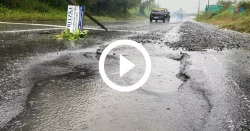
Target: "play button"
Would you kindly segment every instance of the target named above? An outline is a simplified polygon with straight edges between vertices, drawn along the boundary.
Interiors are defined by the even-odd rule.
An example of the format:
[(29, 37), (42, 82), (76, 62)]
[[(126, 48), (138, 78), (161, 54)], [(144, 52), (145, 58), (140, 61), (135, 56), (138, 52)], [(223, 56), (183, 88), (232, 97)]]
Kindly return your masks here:
[(120, 56), (120, 77), (121, 77), (133, 68), (136, 66), (131, 62), (121, 55)]
[[(133, 91), (139, 88), (144, 85), (144, 84), (148, 79), (150, 75), (151, 71), (151, 60), (149, 55), (147, 51), (143, 46), (143, 45), (131, 40), (119, 40), (112, 43), (105, 48), (100, 57), (99, 64), (99, 70), (101, 77), (106, 84), (111, 88), (117, 91), (124, 92), (128, 92)], [(143, 56), (145, 61), (146, 66), (145, 71), (142, 77), (138, 82), (133, 85), (127, 86), (121, 86), (116, 84), (109, 79), (105, 71), (104, 65), (106, 58), (110, 51), (119, 46), (128, 46), (136, 48)], [(132, 69), (136, 66), (135, 65), (127, 59), (124, 56), (120, 55), (120, 78), (122, 77)], [(138, 57), (136, 56), (129, 56), (132, 57)]]

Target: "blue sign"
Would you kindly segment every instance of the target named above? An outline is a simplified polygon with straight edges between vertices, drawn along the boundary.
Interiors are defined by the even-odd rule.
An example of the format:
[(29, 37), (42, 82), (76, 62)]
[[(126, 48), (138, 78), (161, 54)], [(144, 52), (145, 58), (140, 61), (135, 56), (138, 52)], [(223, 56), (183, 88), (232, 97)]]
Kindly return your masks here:
[(83, 30), (83, 26), (84, 16), (85, 7), (84, 6), (80, 6), (80, 8), (79, 15), (80, 13), (79, 18), (80, 16), (79, 20), (78, 29)]

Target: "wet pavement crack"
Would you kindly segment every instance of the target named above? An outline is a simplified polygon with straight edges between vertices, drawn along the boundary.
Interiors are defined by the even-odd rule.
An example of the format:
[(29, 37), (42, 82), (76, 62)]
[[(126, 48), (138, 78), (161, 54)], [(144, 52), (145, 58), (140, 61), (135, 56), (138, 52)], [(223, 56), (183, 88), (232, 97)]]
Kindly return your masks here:
[[(188, 85), (188, 87), (192, 88), (190, 89), (198, 93), (203, 99), (206, 103), (202, 108), (206, 109), (207, 113), (207, 115), (205, 116), (203, 116), (203, 121), (201, 127), (201, 129), (204, 129), (209, 117), (209, 113), (210, 114), (213, 107), (211, 102), (208, 96), (209, 91), (205, 89), (198, 86), (189, 85), (191, 83), (196, 83), (196, 81), (190, 78), (192, 77), (187, 73), (187, 70), (192, 63), (188, 60), (191, 56), (185, 53), (183, 53), (181, 58), (180, 61), (180, 71), (176, 76), (183, 81), (183, 83), (179, 88), (179, 90), (187, 86), (184, 85)], [(197, 85), (201, 85), (199, 84), (197, 83)]]

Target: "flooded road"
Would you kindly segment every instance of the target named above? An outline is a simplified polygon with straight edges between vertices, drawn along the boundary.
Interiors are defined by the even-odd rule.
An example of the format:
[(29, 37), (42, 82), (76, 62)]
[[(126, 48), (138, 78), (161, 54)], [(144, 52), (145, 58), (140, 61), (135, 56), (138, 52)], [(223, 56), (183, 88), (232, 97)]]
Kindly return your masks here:
[[(12, 26), (0, 23), (1, 30), (0, 41), (0, 124), (1, 130), (60, 130), (115, 131), (119, 130), (126, 131), (159, 131), (214, 130), (250, 130), (250, 97), (249, 78), (250, 74), (249, 65), (250, 54), (248, 44), (250, 39), (249, 35), (220, 30), (213, 26), (189, 21), (181, 23), (150, 23), (146, 21), (129, 21), (127, 22), (108, 22), (104, 24), (112, 31), (107, 32), (94, 30), (90, 30), (89, 34), (85, 39), (78, 41), (55, 40), (53, 36), (61, 30), (55, 30), (45, 26), (41, 27), (33, 25), (29, 29), (47, 29), (51, 31), (37, 31), (17, 33), (9, 33), (4, 31), (26, 30), (26, 27), (18, 25)], [(152, 61), (152, 70), (148, 81), (139, 89), (133, 92), (127, 93), (118, 92), (106, 86), (99, 74), (98, 63), (100, 55), (95, 51), (119, 39), (127, 39), (134, 40), (140, 43), (147, 49)], [(136, 49), (125, 47), (115, 49), (107, 58), (106, 69), (111, 80), (120, 84), (129, 85), (138, 81), (145, 67), (140, 54)], [(123, 55), (138, 66), (121, 79), (119, 77), (119, 54)], [(89, 23), (88, 28), (98, 28)]]

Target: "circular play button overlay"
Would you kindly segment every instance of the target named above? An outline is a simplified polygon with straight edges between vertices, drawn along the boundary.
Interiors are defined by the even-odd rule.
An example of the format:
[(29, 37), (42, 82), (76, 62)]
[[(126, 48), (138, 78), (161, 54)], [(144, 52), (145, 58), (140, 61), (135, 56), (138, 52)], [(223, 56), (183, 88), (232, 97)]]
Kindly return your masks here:
[[(143, 85), (145, 84), (149, 77), (151, 72), (151, 60), (149, 55), (146, 49), (140, 44), (134, 41), (130, 40), (119, 40), (117, 41), (116, 41), (107, 46), (103, 52), (102, 53), (99, 62), (99, 71), (102, 78), (105, 83), (111, 88), (117, 91), (124, 92), (130, 92), (135, 90), (139, 88)], [(104, 65), (105, 64), (105, 60), (110, 51), (119, 46), (131, 46), (135, 48), (142, 53), (143, 56), (145, 60), (146, 66), (146, 68), (143, 76), (138, 82), (133, 85), (129, 86), (120, 86), (111, 81), (107, 76)], [(130, 61), (124, 57), (125, 56), (120, 55), (120, 77), (121, 77), (135, 67), (135, 65)]]

